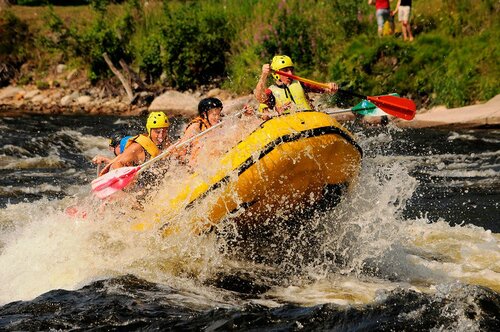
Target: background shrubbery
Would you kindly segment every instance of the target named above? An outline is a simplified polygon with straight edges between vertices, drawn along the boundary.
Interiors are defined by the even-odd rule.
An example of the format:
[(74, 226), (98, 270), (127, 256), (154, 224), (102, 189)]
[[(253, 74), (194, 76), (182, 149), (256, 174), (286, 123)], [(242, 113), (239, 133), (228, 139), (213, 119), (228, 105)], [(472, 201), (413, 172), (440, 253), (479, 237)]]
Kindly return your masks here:
[[(23, 13), (16, 5), (9, 11), (3, 11), (0, 20), (0, 60), (15, 67), (30, 60), (42, 73), (44, 67), (60, 62), (86, 68), (93, 82), (109, 78), (111, 74), (102, 56), (105, 51), (115, 63), (123, 59), (141, 74), (147, 83), (165, 85), (181, 90), (198, 88), (205, 85), (218, 85), (238, 93), (250, 93), (256, 83), (262, 64), (270, 61), (274, 54), (289, 54), (296, 63), (297, 74), (317, 80), (338, 82), (345, 88), (369, 94), (378, 94), (394, 92), (411, 97), (424, 107), (436, 104), (459, 106), (491, 98), (500, 92), (498, 81), (499, 76), (500, 5), (497, 0), (454, 0), (414, 1), (412, 24), (416, 39), (413, 43), (403, 42), (398, 31), (395, 36), (377, 37), (374, 8), (359, 0), (306, 1), (294, 0), (209, 0), (199, 1), (84, 0), (72, 2), (80, 4), (79, 15), (64, 16), (65, 11), (57, 7), (45, 6), (38, 8), (44, 19), (38, 26), (31, 21), (23, 21), (12, 13)], [(60, 3), (56, 1), (17, 0), (18, 4)]]

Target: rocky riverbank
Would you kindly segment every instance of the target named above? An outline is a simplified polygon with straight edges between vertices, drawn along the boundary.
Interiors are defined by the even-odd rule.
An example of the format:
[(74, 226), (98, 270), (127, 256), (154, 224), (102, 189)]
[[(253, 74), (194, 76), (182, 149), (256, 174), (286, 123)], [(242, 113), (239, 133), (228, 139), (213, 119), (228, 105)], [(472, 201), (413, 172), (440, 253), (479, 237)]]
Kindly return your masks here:
[[(10, 86), (0, 89), (0, 116), (18, 116), (28, 114), (39, 114), (52, 115), (56, 114), (71, 115), (103, 115), (136, 116), (152, 111), (161, 110), (172, 116), (192, 117), (196, 114), (197, 104), (200, 99), (206, 97), (218, 97), (224, 102), (226, 113), (242, 108), (246, 103), (256, 107), (257, 103), (251, 95), (243, 96), (235, 96), (223, 90), (217, 89), (212, 89), (206, 92), (181, 92), (170, 90), (159, 93), (144, 92), (136, 94), (135, 99), (131, 101), (127, 96), (105, 96), (103, 88), (89, 87), (78, 89), (73, 89), (62, 87), (50, 87), (41, 89), (33, 85), (26, 86)], [(409, 128), (442, 127), (483, 128), (500, 127), (500, 94), (486, 103), (481, 103), (460, 108), (448, 109), (444, 107), (436, 107), (429, 110), (418, 110), (415, 119), (410, 122), (395, 118), (391, 120), (399, 127)], [(341, 121), (350, 120), (354, 117), (350, 114), (342, 114), (336, 117)], [(365, 121), (377, 123), (380, 119), (367, 117)]]
[(97, 89), (91, 89), (83, 91), (68, 90), (63, 88), (52, 88), (40, 90), (33, 86), (22, 87), (8, 86), (0, 90), (0, 116), (13, 116), (27, 114), (38, 114), (53, 115), (57, 114), (68, 115), (105, 115), (134, 116), (157, 110), (161, 110), (173, 116), (184, 116), (189, 117), (196, 114), (197, 105), (200, 99), (206, 97), (218, 97), (227, 104), (236, 106), (251, 102), (252, 96), (245, 96), (235, 97), (220, 89), (212, 89), (205, 93), (198, 92), (192, 93), (183, 93), (172, 90), (166, 91), (155, 97), (153, 93), (139, 93), (136, 98), (149, 100), (131, 101), (126, 97), (101, 97)]

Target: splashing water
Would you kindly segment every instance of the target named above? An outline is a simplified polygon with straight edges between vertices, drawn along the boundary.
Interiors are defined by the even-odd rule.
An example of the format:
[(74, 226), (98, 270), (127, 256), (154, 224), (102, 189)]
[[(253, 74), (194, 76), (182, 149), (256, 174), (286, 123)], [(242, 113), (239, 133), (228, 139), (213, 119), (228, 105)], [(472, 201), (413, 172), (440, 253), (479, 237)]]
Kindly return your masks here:
[[(480, 285), (500, 292), (500, 264), (499, 235), (483, 228), (469, 224), (452, 226), (444, 217), (432, 222), (426, 215), (407, 217), (405, 210), (421, 184), (412, 173), (416, 158), (397, 155), (383, 155), (370, 150), (365, 157), (357, 183), (335, 208), (310, 215), (291, 228), (287, 223), (279, 224), (270, 238), (249, 245), (248, 238), (241, 240), (238, 229), (231, 220), (216, 226), (213, 232), (206, 234), (195, 234), (187, 227), (170, 236), (163, 236), (159, 228), (165, 224), (187, 225), (191, 219), (204, 219), (207, 206), (217, 198), (218, 190), (214, 191), (200, 203), (187, 210), (182, 209), (170, 214), (162, 214), (169, 199), (175, 196), (190, 175), (184, 169), (170, 169), (161, 186), (144, 204), (144, 210), (138, 212), (128, 200), (114, 202), (103, 208), (102, 203), (88, 196), (88, 189), (78, 186), (70, 187), (74, 194), (60, 199), (11, 204), (0, 210), (0, 303), (30, 299), (53, 289), (75, 290), (97, 281), (128, 275), (132, 275), (147, 281), (170, 286), (187, 296), (177, 298), (189, 308), (238, 307), (251, 303), (273, 308), (284, 303), (312, 306), (328, 303), (340, 306), (378, 305), (403, 296), (410, 303), (409, 294), (426, 294), (437, 303), (447, 303), (437, 309), (440, 315), (453, 317), (447, 328), (465, 331), (480, 329), (476, 319), (485, 313), (477, 307), (472, 319), (469, 310), (482, 295)], [(367, 137), (363, 144), (365, 151), (378, 144), (391, 144), (391, 133), (385, 133), (374, 137)], [(71, 218), (62, 211), (76, 202), (90, 211), (85, 218)], [(246, 299), (238, 298), (223, 289), (242, 291), (245, 279), (250, 285), (250, 291), (259, 294)], [(418, 321), (427, 309), (422, 306), (404, 316)], [(132, 229), (136, 222), (148, 222), (154, 226), (141, 232)], [(238, 285), (231, 285), (231, 276), (239, 276)], [(220, 139), (217, 150), (225, 150), (224, 139)], [(426, 302), (417, 296), (415, 303)], [(462, 159), (461, 155), (448, 158)]]

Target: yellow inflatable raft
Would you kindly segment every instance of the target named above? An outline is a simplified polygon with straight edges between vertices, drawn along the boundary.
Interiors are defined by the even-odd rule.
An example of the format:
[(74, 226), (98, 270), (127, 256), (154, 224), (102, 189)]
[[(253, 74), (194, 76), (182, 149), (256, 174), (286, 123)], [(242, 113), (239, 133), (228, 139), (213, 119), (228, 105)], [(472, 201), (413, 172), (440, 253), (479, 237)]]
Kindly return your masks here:
[[(302, 112), (273, 118), (264, 122), (258, 128), (227, 152), (219, 161), (211, 175), (193, 174), (188, 183), (179, 194), (168, 202), (168, 209), (186, 210), (198, 204), (205, 204), (203, 220), (194, 220), (196, 229), (204, 230), (228, 218), (234, 219), (238, 224), (247, 226), (268, 221), (278, 214), (288, 218), (308, 207), (327, 206), (334, 203), (338, 195), (354, 181), (359, 171), (362, 155), (362, 151), (352, 135), (330, 116), (320, 112)], [(170, 224), (163, 229), (168, 233)]]

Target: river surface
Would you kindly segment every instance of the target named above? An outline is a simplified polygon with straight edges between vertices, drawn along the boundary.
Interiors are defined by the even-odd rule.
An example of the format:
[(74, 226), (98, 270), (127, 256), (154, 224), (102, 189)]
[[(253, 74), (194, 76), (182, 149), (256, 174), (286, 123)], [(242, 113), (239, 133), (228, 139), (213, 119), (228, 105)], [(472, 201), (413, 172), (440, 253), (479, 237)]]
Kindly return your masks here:
[[(358, 183), (334, 210), (316, 214), (303, 221), (304, 227), (291, 241), (286, 231), (276, 235), (276, 243), (251, 248), (265, 251), (269, 257), (262, 259), (263, 252), (241, 255), (233, 248), (234, 240), (224, 238), (222, 231), (201, 235), (186, 234), (165, 238), (155, 229), (143, 232), (131, 231), (128, 222), (135, 218), (152, 219), (161, 217), (127, 208), (104, 209), (90, 197), (90, 181), (96, 177), (96, 167), (89, 162), (94, 155), (107, 153), (107, 136), (115, 131), (139, 132), (145, 119), (108, 117), (26, 116), (0, 119), (0, 330), (196, 330), (219, 331), (230, 330), (439, 331), (500, 331), (500, 129), (472, 130), (399, 129), (390, 125), (384, 128), (352, 128), (365, 154)], [(90, 209), (85, 217), (70, 217), (65, 211), (66, 207), (83, 205)]]

